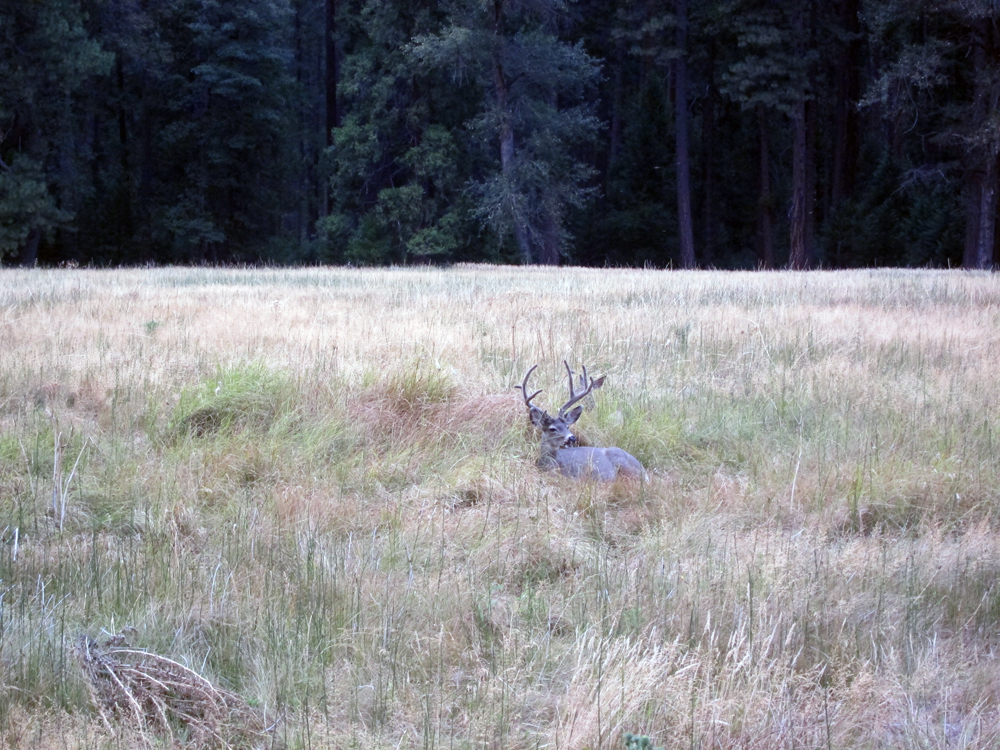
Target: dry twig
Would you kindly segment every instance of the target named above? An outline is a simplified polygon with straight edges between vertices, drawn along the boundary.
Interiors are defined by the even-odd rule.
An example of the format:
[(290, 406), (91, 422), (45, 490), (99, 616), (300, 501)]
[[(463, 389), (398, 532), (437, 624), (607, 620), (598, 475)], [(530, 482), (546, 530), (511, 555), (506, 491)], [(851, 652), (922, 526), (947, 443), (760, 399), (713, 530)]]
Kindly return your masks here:
[(106, 728), (113, 732), (115, 723), (127, 726), (145, 735), (167, 736), (172, 745), (202, 748), (249, 748), (263, 745), (266, 738), (262, 717), (239, 695), (219, 688), (189, 668), (173, 660), (130, 646), (124, 635), (118, 634), (101, 642), (82, 635), (77, 643), (76, 654), (86, 676), (93, 701)]

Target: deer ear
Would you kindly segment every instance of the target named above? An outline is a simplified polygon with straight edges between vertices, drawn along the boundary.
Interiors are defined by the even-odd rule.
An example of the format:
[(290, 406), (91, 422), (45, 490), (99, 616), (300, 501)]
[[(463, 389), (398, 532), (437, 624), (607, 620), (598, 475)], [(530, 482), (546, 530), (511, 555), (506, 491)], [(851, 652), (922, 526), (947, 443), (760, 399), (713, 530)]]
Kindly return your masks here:
[(567, 414), (564, 419), (567, 425), (572, 425), (579, 419), (583, 412), (583, 408), (582, 405), (576, 407)]
[(539, 428), (543, 428), (547, 426), (546, 422), (549, 418), (546, 412), (535, 406), (529, 406), (529, 416), (532, 423)]
[(593, 381), (592, 390), (597, 390), (601, 388), (605, 382), (606, 376), (603, 376)]

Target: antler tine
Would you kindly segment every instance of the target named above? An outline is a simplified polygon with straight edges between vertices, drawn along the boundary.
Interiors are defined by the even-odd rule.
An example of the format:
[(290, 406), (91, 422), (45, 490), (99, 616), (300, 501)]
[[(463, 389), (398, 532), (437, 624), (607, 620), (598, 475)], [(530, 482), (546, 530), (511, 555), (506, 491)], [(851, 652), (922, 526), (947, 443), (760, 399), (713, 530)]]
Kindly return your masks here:
[(513, 387), (520, 389), (525, 402), (525, 405), (530, 408), (532, 406), (531, 401), (542, 392), (542, 389), (536, 390), (529, 398), (527, 395), (527, 384), (530, 377), (538, 365), (534, 364), (529, 370), (525, 376), (521, 385)]
[(569, 408), (590, 394), (596, 383), (588, 376), (586, 366), (582, 366), (583, 374), (581, 380), (581, 384), (586, 386), (586, 390), (578, 394), (575, 391), (573, 384), (573, 374), (567, 363), (564, 361), (569, 377), (570, 399), (560, 407), (558, 414), (562, 418)]
[(573, 378), (574, 374), (570, 367), (569, 368), (568, 362), (564, 359), (564, 365), (566, 369), (568, 377), (569, 384), (570, 398), (573, 398), (575, 395)]
[[(564, 364), (568, 375), (570, 398), (575, 398), (574, 374), (565, 359)], [(588, 387), (588, 376), (585, 364), (582, 368), (583, 372), (580, 379), (580, 386), (584, 388)], [(594, 387), (598, 389), (603, 382), (603, 377), (597, 381), (594, 381)]]

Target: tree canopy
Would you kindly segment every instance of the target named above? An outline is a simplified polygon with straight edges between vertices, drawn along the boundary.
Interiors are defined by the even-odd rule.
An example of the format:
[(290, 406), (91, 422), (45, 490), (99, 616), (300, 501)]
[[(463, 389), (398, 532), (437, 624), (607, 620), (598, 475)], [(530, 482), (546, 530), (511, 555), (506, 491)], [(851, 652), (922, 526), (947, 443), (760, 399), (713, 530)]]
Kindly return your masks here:
[(998, 260), (996, 218), (999, 195), (1000, 11), (991, 0), (625, 0), (447, 0), (35, 0), (0, 4), (0, 264), (301, 263), (405, 264), (469, 261), (708, 267), (994, 266)]

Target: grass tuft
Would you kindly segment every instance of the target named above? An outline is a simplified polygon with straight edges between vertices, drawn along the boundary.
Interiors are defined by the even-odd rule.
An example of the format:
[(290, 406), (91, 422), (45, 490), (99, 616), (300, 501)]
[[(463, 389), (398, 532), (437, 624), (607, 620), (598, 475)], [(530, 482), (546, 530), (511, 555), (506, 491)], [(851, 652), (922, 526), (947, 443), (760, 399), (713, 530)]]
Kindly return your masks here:
[(426, 357), (416, 357), (399, 363), (391, 369), (382, 373), (377, 386), (377, 391), (388, 403), (389, 408), (394, 414), (403, 415), (419, 412), (433, 405), (447, 403), (457, 393), (457, 388), (453, 382), (447, 366)]
[(219, 369), (215, 378), (206, 380), (197, 386), (183, 391), (170, 419), (168, 430), (171, 434), (201, 437), (247, 430), (257, 433), (266, 433), (279, 417), (291, 409), (291, 387), (287, 376), (270, 370), (260, 363)]

